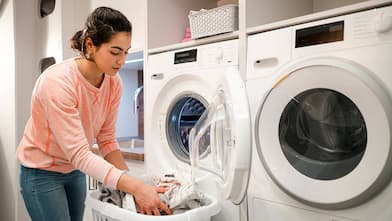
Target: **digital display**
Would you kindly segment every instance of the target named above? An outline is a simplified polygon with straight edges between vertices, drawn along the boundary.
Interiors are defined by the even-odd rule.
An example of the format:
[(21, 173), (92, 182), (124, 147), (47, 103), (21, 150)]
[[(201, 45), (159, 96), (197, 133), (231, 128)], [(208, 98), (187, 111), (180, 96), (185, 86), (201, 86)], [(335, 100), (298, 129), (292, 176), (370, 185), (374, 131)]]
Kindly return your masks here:
[(197, 60), (197, 49), (191, 49), (193, 50), (189, 50), (180, 52), (176, 52), (175, 55), (174, 60), (174, 64), (178, 64), (182, 63), (193, 62)]
[(295, 48), (303, 47), (321, 44), (335, 42), (339, 41), (343, 41), (344, 37), (344, 21), (337, 22), (310, 27), (296, 30), (296, 35)]

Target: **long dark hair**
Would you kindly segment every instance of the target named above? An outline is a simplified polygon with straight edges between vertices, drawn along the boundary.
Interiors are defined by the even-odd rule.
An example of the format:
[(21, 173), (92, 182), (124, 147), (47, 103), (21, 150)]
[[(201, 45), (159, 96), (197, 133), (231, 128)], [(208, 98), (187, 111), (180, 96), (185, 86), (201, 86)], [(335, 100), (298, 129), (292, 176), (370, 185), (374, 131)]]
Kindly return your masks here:
[(102, 44), (110, 41), (113, 35), (119, 32), (132, 32), (132, 26), (130, 22), (120, 11), (107, 7), (98, 7), (89, 15), (85, 23), (85, 28), (75, 33), (71, 40), (71, 48), (78, 50), (82, 56), (85, 56), (86, 50), (85, 41), (87, 37), (91, 38), (94, 45), (98, 47)]

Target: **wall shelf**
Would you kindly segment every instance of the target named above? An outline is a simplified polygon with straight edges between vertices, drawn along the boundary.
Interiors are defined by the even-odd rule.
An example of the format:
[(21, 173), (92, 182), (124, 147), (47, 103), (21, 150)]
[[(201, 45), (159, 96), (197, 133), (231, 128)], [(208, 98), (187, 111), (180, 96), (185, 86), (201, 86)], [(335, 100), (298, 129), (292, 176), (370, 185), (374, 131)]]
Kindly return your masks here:
[[(349, 1), (353, 4), (347, 4), (347, 0), (340, 2), (340, 6), (335, 4), (336, 7), (329, 6), (324, 6), (325, 10), (322, 8), (318, 8), (318, 10), (314, 12), (313, 11), (309, 12), (304, 15), (300, 15), (292, 18), (289, 18), (255, 26), (248, 27), (246, 30), (247, 35), (271, 30), (300, 24), (314, 21), (328, 18), (342, 15), (374, 8), (384, 6), (392, 3), (392, 1), (388, 0), (369, 0), (365, 1), (361, 0), (354, 0)], [(251, 20), (249, 23), (253, 24), (257, 24), (257, 22)], [(313, 0), (313, 6), (317, 0)], [(281, 15), (281, 19), (285, 17)], [(259, 21), (259, 23), (263, 23), (263, 21)], [(286, 16), (287, 17), (291, 16)]]
[(227, 40), (236, 39), (239, 37), (239, 33), (240, 32), (236, 31), (234, 32), (221, 34), (219, 35), (208, 37), (195, 40), (192, 40), (185, 42), (169, 45), (157, 48), (150, 49), (148, 50), (148, 54), (154, 54), (173, 50), (190, 47), (197, 45), (201, 45), (206, 44), (223, 41)]

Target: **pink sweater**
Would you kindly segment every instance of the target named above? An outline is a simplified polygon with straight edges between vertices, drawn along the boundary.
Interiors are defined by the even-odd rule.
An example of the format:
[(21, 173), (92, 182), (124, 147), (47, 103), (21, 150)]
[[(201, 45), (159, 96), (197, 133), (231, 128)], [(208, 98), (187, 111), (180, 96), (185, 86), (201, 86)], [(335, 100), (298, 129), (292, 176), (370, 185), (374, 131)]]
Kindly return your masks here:
[(111, 164), (95, 154), (90, 149), (95, 140), (98, 144), (101, 155), (105, 156), (112, 151), (119, 149), (115, 133), (115, 127), (122, 90), (122, 84), (118, 75), (111, 77), (106, 75), (100, 88), (96, 88), (85, 79), (79, 71), (74, 58), (49, 67), (38, 79), (33, 90), (31, 104), (31, 116), (26, 125), (23, 137), (17, 149), (17, 156), (22, 165), (32, 168), (38, 168), (46, 170), (67, 173), (77, 169), (101, 181), (109, 187), (115, 188), (120, 177), (124, 171), (117, 169)]

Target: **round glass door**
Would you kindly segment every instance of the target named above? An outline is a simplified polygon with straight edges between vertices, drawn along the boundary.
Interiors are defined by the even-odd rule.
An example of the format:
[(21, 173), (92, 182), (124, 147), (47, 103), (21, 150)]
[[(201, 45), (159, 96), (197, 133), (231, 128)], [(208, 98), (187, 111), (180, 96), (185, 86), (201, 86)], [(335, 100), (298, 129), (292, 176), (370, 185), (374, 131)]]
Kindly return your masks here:
[(356, 105), (346, 96), (336, 91), (323, 88), (316, 88), (302, 92), (296, 96), (290, 101), (282, 112), (279, 124), (279, 139), (282, 150), (286, 158), (295, 169), (306, 176), (316, 179), (323, 180), (333, 180), (344, 176), (351, 172), (359, 163), (366, 149), (367, 137), (366, 124), (360, 111)]
[[(251, 127), (248, 103), (245, 87), (239, 73), (236, 69), (229, 69), (217, 89), (214, 96), (207, 109), (201, 117), (190, 133), (191, 151), (191, 164), (194, 170), (199, 169), (206, 171), (218, 177), (220, 190), (224, 199), (230, 200), (235, 204), (241, 203), (244, 198), (246, 193), (249, 176), (251, 153)], [(203, 145), (207, 143), (209, 144), (206, 150)], [(205, 142), (208, 138), (209, 142)]]
[(259, 158), (275, 183), (291, 196), (310, 205), (322, 208), (335, 209), (347, 208), (362, 203), (381, 191), (390, 180), (392, 172), (392, 149), (391, 145), (392, 111), (392, 104), (388, 92), (377, 79), (375, 74), (357, 64), (342, 59), (326, 58), (314, 58), (295, 65), (281, 73), (288, 73), (280, 78), (262, 101), (255, 120), (255, 140)]
[[(189, 154), (189, 134), (191, 130), (202, 115), (206, 109), (205, 101), (201, 98), (196, 98), (196, 96), (185, 96), (175, 101), (169, 113), (167, 120), (167, 133), (168, 141), (171, 151), (175, 154), (177, 158), (185, 162), (190, 162)], [(201, 141), (200, 154), (204, 153), (209, 145), (209, 137), (207, 136)]]

